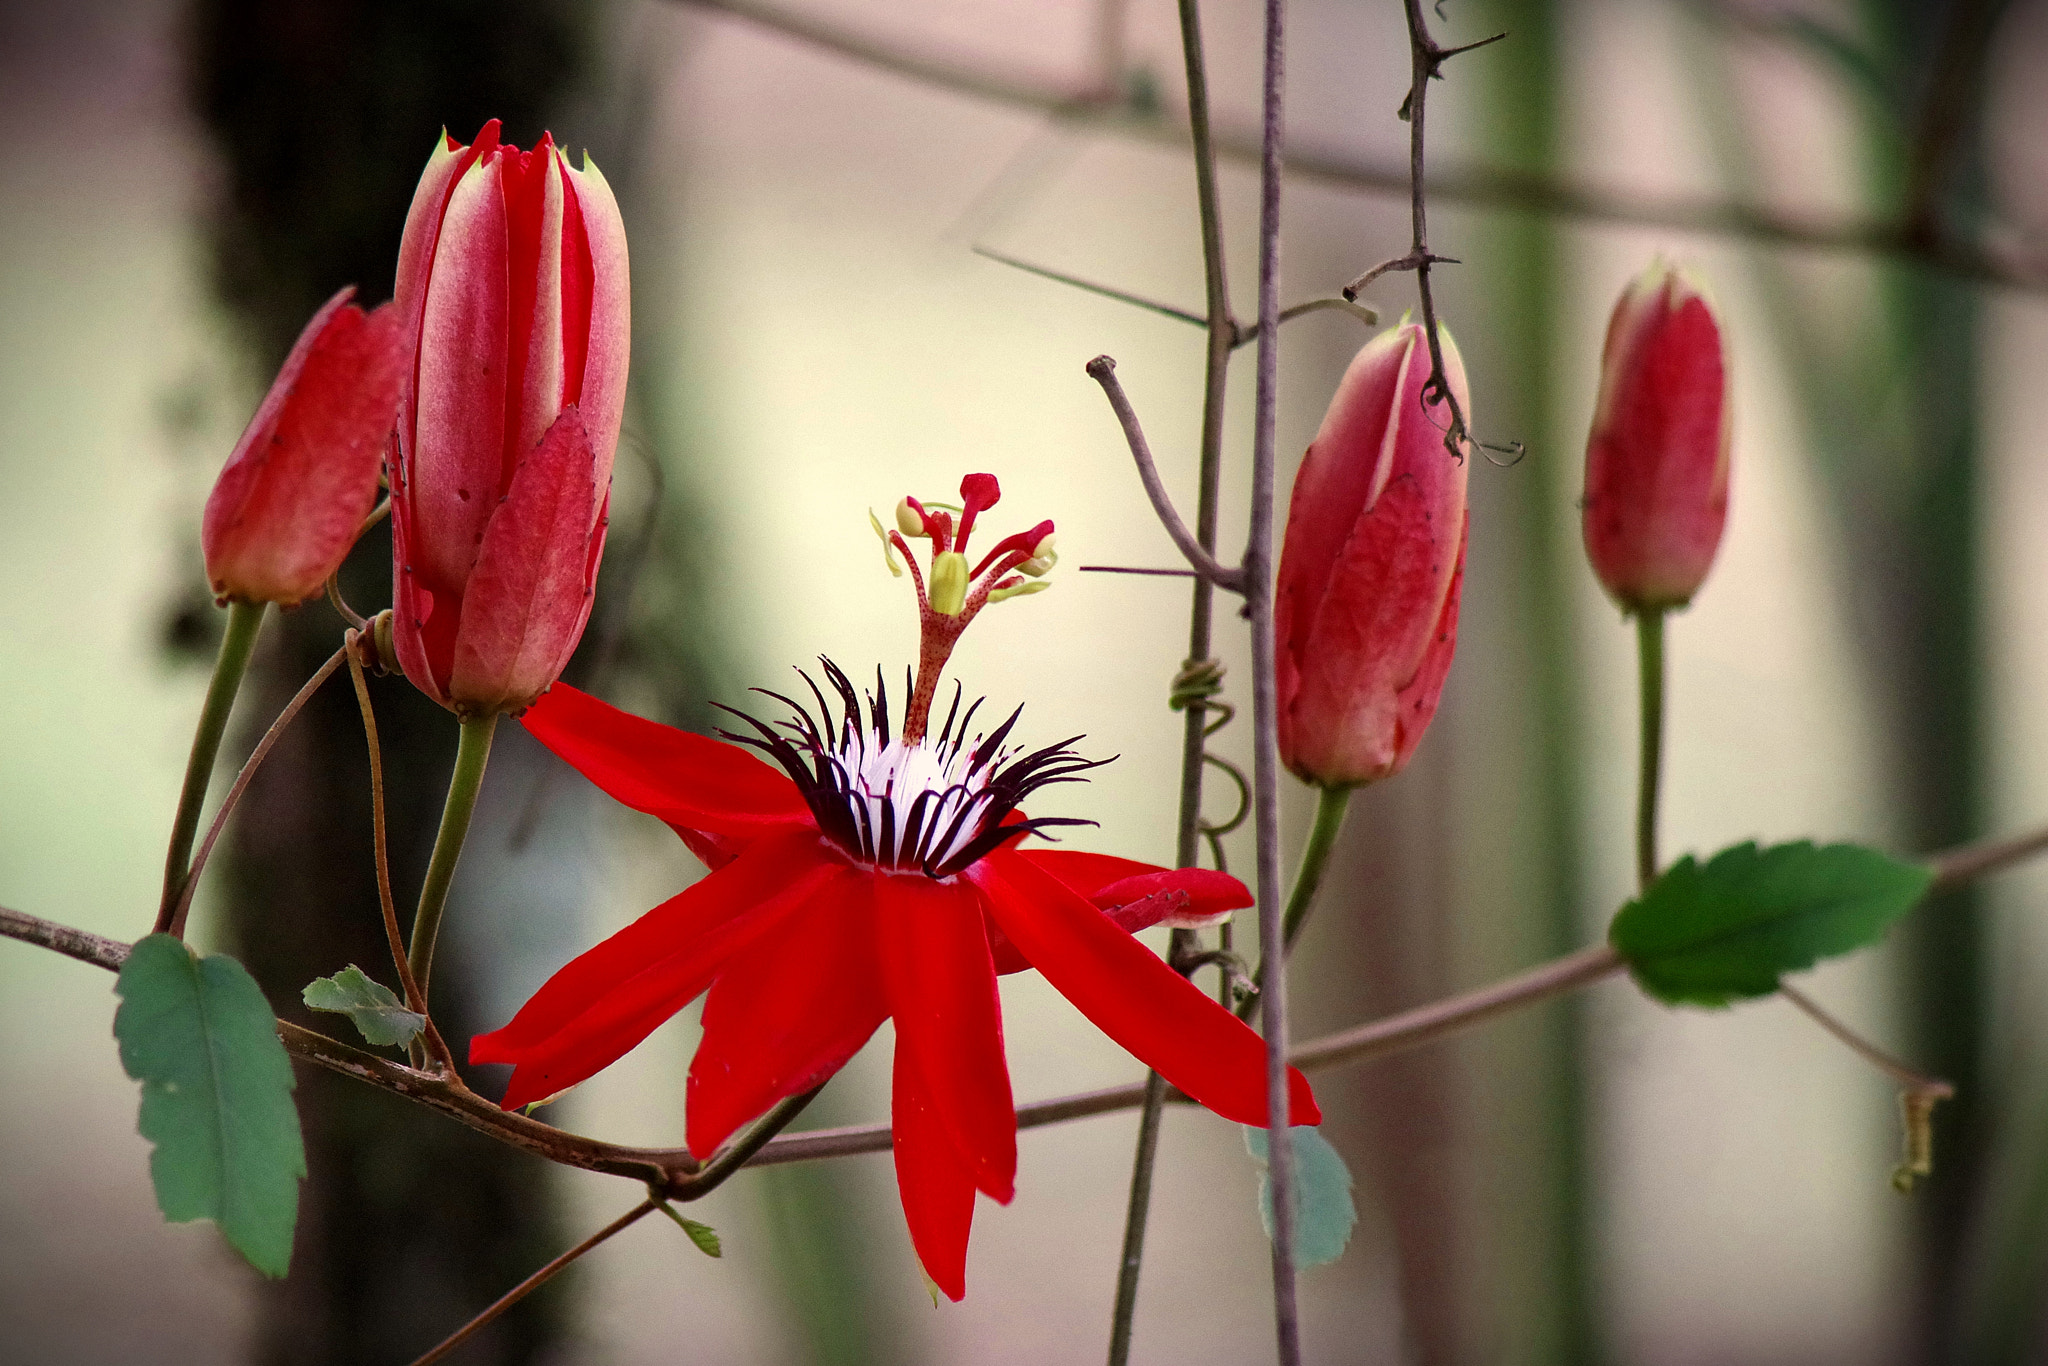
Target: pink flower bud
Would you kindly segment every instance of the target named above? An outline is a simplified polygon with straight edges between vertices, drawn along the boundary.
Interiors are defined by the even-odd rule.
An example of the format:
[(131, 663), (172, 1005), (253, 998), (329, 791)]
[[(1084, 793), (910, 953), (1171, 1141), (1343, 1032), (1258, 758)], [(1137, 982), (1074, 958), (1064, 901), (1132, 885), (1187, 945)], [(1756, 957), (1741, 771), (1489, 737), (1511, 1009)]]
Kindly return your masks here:
[[(1444, 448), (1444, 405), (1427, 410), (1421, 397), (1431, 364), (1422, 326), (1405, 322), (1368, 342), (1348, 368), (1296, 477), (1279, 569), (1275, 609), (1279, 748), (1285, 766), (1307, 782), (1332, 788), (1391, 777), (1405, 766), (1433, 716), (1454, 652), (1467, 523), (1465, 463)], [(1462, 360), (1448, 333), (1440, 333), (1447, 378), (1467, 420), (1471, 414)]]
[(221, 599), (294, 605), (319, 592), (349, 552), (376, 498), (379, 468), (393, 427), (405, 361), (405, 338), (389, 304), (368, 315), (350, 302), (351, 286), (330, 298), (304, 329), (215, 484), (204, 511), (202, 542), (210, 585)]
[(629, 346), (627, 251), (622, 223), (608, 184), (587, 157), (579, 172), (546, 135), (530, 153), (500, 143), (495, 120), (467, 148), (445, 137), (430, 160), (415, 195), (401, 247), (395, 301), (415, 350), (398, 422), (399, 460), (393, 479), (395, 647), (407, 677), (436, 700), (465, 716), (521, 709), (553, 683), (576, 646), (589, 614), (604, 539), (613, 459), (623, 408)]
[(1583, 535), (1590, 562), (1607, 591), (1627, 610), (1659, 610), (1688, 604), (1712, 565), (1725, 522), (1730, 468), (1730, 423), (1726, 369), (1718, 317), (1698, 281), (1658, 259), (1632, 282), (1616, 306), (1606, 335), (1597, 408), (1588, 440), (1583, 503)]

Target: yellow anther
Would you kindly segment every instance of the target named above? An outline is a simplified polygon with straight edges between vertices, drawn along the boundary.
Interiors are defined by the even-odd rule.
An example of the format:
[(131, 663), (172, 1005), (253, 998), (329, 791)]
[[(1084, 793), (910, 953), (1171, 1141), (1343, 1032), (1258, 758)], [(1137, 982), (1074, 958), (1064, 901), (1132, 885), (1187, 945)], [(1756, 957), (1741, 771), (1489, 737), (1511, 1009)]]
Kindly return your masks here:
[(934, 556), (931, 572), (928, 599), (933, 611), (948, 616), (958, 616), (963, 609), (969, 582), (969, 567), (965, 556), (956, 550)]
[(907, 537), (923, 537), (927, 535), (923, 519), (907, 497), (896, 506), (895, 518), (898, 529)]
[(995, 589), (989, 595), (988, 601), (992, 603), (1003, 601), (1013, 597), (1025, 596), (1049, 589), (1052, 585), (1046, 581), (1040, 579), (1021, 583), (1009, 587)]
[(893, 545), (878, 518), (870, 509), (869, 514), (871, 526), (882, 543), (885, 554), (885, 561), (893, 577), (901, 577), (903, 573), (901, 565), (897, 562)]

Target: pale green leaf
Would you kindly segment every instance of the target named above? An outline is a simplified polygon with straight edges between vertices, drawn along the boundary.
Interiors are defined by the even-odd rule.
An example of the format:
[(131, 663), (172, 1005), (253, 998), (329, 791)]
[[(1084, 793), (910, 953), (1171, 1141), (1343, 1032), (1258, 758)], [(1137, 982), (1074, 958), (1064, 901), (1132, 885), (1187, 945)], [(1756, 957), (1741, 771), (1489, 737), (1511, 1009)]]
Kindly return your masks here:
[(301, 998), (310, 1009), (347, 1015), (364, 1038), (373, 1045), (405, 1047), (424, 1030), (426, 1016), (408, 1009), (401, 998), (352, 964), (333, 977), (316, 979), (305, 987)]

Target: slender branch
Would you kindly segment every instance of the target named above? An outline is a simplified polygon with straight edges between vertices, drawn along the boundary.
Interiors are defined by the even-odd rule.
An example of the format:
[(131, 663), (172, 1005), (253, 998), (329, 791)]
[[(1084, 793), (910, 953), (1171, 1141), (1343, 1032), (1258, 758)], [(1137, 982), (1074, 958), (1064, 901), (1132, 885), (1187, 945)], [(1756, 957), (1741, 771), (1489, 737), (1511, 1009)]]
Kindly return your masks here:
[(131, 944), (93, 933), (0, 907), (0, 938), (9, 938), (48, 949), (70, 958), (112, 971), (118, 971), (130, 952)]
[[(1430, 34), (1422, 10), (1422, 0), (1405, 0), (1405, 14), (1411, 49), (1411, 88), (1401, 114), (1410, 122), (1410, 193), (1413, 238), (1410, 255), (1376, 270), (1413, 268), (1432, 370), (1420, 393), (1425, 406), (1441, 401), (1450, 412), (1444, 433), (1444, 446), (1454, 458), (1462, 459), (1468, 431), (1467, 422), (1448, 380), (1431, 282), (1432, 265), (1447, 259), (1433, 255), (1428, 246), (1425, 180), (1425, 118), (1428, 83), (1437, 77), (1443, 63), (1451, 57), (1493, 41), (1489, 39), (1452, 50), (1440, 47)], [(1361, 278), (1368, 281), (1376, 272)]]
[(443, 1360), (477, 1332), (580, 1257), (655, 1210), (659, 1202), (650, 1197), (582, 1242), (549, 1262), (414, 1362), (412, 1366), (430, 1366)]
[(974, 245), (971, 249), (975, 254), (1030, 274), (1197, 326), (1207, 325), (1204, 317), (1187, 310), (1113, 287), (1096, 283), (1028, 262), (982, 245)]
[(381, 499), (365, 517), (359, 525), (355, 535), (358, 540), (365, 534), (387, 518), (391, 510), (391, 498), (387, 495)]
[(480, 791), (498, 715), (461, 718), (458, 750), (446, 797), (444, 811), (414, 919), (408, 957), (421, 1002), (419, 1009), (424, 1010), (430, 983), (430, 969), (440, 922)]
[[(1705, 196), (1654, 194), (1489, 166), (1438, 167), (1429, 184), (1434, 199), (1477, 209), (1749, 239), (1768, 245), (1824, 253), (1868, 253), (1917, 262), (1960, 278), (2029, 291), (2048, 290), (2048, 259), (1987, 245), (1993, 235), (1966, 241), (1944, 234), (1931, 243), (1901, 222), (1843, 217), (1733, 202)], [(1107, 101), (1098, 90), (1039, 80), (964, 60), (913, 52), (845, 26), (766, 0), (677, 0), (678, 4), (722, 14), (931, 87), (1059, 118), (1068, 123), (1170, 147), (1184, 147), (1190, 133), (1123, 95)], [(1408, 196), (1413, 188), (1408, 168), (1359, 156), (1351, 149), (1302, 145), (1287, 154), (1290, 175), (1367, 193)], [(1224, 129), (1209, 139), (1214, 155), (1255, 163), (1260, 155), (1256, 133)], [(2025, 237), (2006, 227), (2003, 237)]]
[(451, 1074), (455, 1067), (455, 1058), (426, 1009), (426, 1000), (411, 969), (398, 923), (388, 861), (385, 800), (378, 729), (361, 658), (361, 650), (375, 647), (361, 631), (348, 633), (345, 649), (364, 729), (370, 769), (373, 827), (373, 852), (381, 915), (389, 949), (409, 1008), (424, 1018), (423, 1032), (429, 1051)]
[[(1195, 539), (1199, 549), (1212, 556), (1216, 548), (1228, 369), (1241, 332), (1232, 312), (1209, 108), (1206, 61), (1198, 0), (1179, 0), (1178, 9), (1204, 273), (1206, 339)], [(1215, 586), (1197, 574), (1191, 593), (1188, 655), (1169, 698), (1169, 707), (1185, 711), (1176, 828), (1176, 867), (1198, 865), (1201, 839), (1207, 836), (1220, 870), (1224, 861), (1221, 839), (1211, 832), (1202, 814), (1211, 700), (1221, 686), (1221, 666), (1211, 662)], [(1109, 1366), (1125, 1366), (1130, 1351), (1152, 1182), (1167, 1086), (1158, 1073), (1148, 1072), (1143, 1095), (1108, 1356)], [(1193, 932), (1176, 929), (1170, 937), (1169, 957), (1175, 964), (1197, 946)], [(1226, 709), (1217, 726), (1230, 719)]]
[(1928, 894), (1947, 891), (1970, 883), (1981, 877), (2027, 860), (2048, 849), (2048, 826), (2019, 836), (1982, 841), (1938, 853), (1925, 860), (1936, 874)]
[(1937, 1103), (1954, 1097), (1956, 1087), (1947, 1080), (1921, 1073), (1870, 1042), (1800, 991), (1781, 980), (1778, 992), (1836, 1039), (1898, 1085), (1904, 1141), (1904, 1158), (1892, 1173), (1892, 1185), (1902, 1192), (1910, 1191), (1918, 1179), (1931, 1175), (1933, 1168), (1932, 1114)]
[(1239, 592), (1245, 591), (1246, 572), (1224, 566), (1187, 530), (1162, 482), (1137, 417), (1114, 373), (1115, 360), (1105, 355), (1089, 361), (1086, 372), (1101, 385), (1124, 432), (1146, 492), (1161, 523), (1182, 554), (1200, 576), (1216, 586)]
[(188, 876), (191, 850), (220, 746), (268, 604), (239, 602), (230, 603), (229, 613), (193, 739), (168, 847), (155, 932), (170, 931)]
[[(684, 1148), (635, 1148), (576, 1135), (497, 1106), (467, 1088), (458, 1078), (414, 1069), (281, 1020), (278, 1030), (290, 1054), (435, 1109), (488, 1136), (561, 1164), (656, 1184), (666, 1199), (690, 1200), (706, 1192), (700, 1179), (731, 1154), (731, 1147), (702, 1165)], [(1369, 1060), (1428, 1044), (1490, 1019), (1588, 986), (1619, 973), (1625, 965), (1610, 946), (1598, 943), (1484, 986), (1303, 1043), (1292, 1050), (1292, 1063), (1306, 1071)], [(738, 1142), (753, 1148), (743, 1165), (753, 1167), (889, 1150), (888, 1125), (850, 1126), (761, 1139), (760, 1129), (781, 1115), (781, 1106)], [(0, 937), (24, 942), (109, 971), (118, 971), (132, 947), (125, 942), (0, 907)], [(1932, 890), (1947, 890), (2020, 864), (2048, 850), (2048, 827), (2021, 836), (1939, 852), (1924, 860), (1938, 872)], [(1033, 1128), (1134, 1108), (1143, 1101), (1144, 1084), (1135, 1083), (1029, 1103), (1017, 1109), (1018, 1128)], [(1170, 1092), (1170, 1103), (1186, 1099)]]
[(1158, 1143), (1168, 1084), (1158, 1072), (1148, 1072), (1143, 1088), (1137, 1155), (1133, 1166), (1108, 1353), (1109, 1366), (1121, 1366), (1129, 1360)]
[(1639, 888), (1646, 891), (1659, 874), (1657, 831), (1665, 690), (1664, 637), (1665, 612), (1654, 607), (1638, 613), (1640, 737), (1640, 758), (1636, 845)]
[(339, 586), (339, 568), (327, 578), (324, 588), (325, 595), (330, 604), (350, 629), (365, 630), (369, 624), (368, 620), (354, 610), (342, 595)]
[(1199, 578), (1194, 570), (1181, 568), (1160, 568), (1094, 565), (1083, 565), (1078, 567), (1079, 572), (1087, 572), (1170, 577)]
[[(982, 245), (970, 248), (977, 255), (1040, 277), (1200, 327), (1208, 327), (1211, 319), (1183, 308), (1034, 264)], [(1281, 325), (1315, 312), (1327, 310), (1343, 311), (1368, 326), (1378, 323), (1377, 311), (1356, 301), (1353, 294), (1383, 268), (1377, 268), (1345, 291), (1343, 297), (1317, 298), (1284, 308), (1279, 315)], [(1228, 347), (1234, 350), (1253, 343), (1261, 331), (1257, 323), (1242, 328), (1233, 323), (1228, 330)]]
[(1954, 1096), (1954, 1086), (1946, 1080), (1921, 1073), (1864, 1038), (1808, 996), (1788, 983), (1780, 982), (1779, 993), (1838, 1041), (1905, 1090), (1931, 1094), (1944, 1099)]
[(1295, 1237), (1298, 1211), (1290, 1107), (1288, 995), (1281, 898), (1278, 791), (1281, 775), (1277, 745), (1277, 694), (1273, 608), (1273, 523), (1277, 420), (1284, 108), (1285, 0), (1265, 0), (1262, 149), (1260, 180), (1258, 327), (1249, 526), (1243, 564), (1243, 588), (1249, 620), (1253, 680), (1253, 797), (1256, 861), (1255, 892), (1263, 960), (1259, 997), (1266, 1066), (1267, 1158), (1271, 1193), (1271, 1270), (1278, 1366), (1298, 1366), (1301, 1354), (1296, 1287)]
[(267, 730), (241, 769), (219, 808), (205, 838), (191, 864), (164, 930), (182, 938), (191, 905), (204, 868), (229, 817), (246, 791), (255, 774), (281, 736), (318, 689), (338, 668), (346, 653), (345, 648), (329, 657), (292, 698)]
[[(1279, 323), (1283, 324), (1315, 312), (1327, 310), (1344, 312), (1367, 326), (1376, 325), (1379, 316), (1377, 311), (1348, 297), (1315, 298), (1283, 309), (1278, 316)], [(1240, 347), (1255, 342), (1261, 333), (1260, 324), (1254, 323), (1238, 330), (1233, 346)]]
[(1341, 295), (1344, 300), (1352, 300), (1383, 275), (1393, 272), (1417, 270), (1424, 264), (1462, 264), (1458, 259), (1411, 251), (1407, 254), (1381, 262), (1369, 268), (1343, 287)]

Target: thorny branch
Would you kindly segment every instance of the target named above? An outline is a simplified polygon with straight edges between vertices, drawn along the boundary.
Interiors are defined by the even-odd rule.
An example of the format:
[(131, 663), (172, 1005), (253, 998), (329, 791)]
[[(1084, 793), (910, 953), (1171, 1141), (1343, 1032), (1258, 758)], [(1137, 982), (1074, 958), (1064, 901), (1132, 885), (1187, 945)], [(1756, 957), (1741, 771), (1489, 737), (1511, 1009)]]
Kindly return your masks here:
[(1431, 35), (1422, 12), (1422, 0), (1405, 0), (1405, 14), (1411, 49), (1411, 87), (1399, 113), (1410, 125), (1410, 187), (1412, 243), (1410, 253), (1371, 268), (1342, 291), (1348, 301), (1376, 278), (1391, 271), (1414, 271), (1432, 370), (1420, 393), (1425, 406), (1442, 403), (1450, 416), (1444, 431), (1444, 445), (1454, 458), (1462, 460), (1469, 433), (1465, 416), (1449, 383), (1444, 361), (1431, 279), (1434, 264), (1456, 264), (1455, 259), (1432, 254), (1428, 244), (1425, 178), (1425, 134), (1428, 82), (1439, 77), (1441, 66), (1450, 58), (1505, 38), (1505, 33), (1455, 48), (1442, 48)]
[[(884, 1124), (775, 1135), (809, 1096), (789, 1100), (704, 1165), (683, 1148), (634, 1148), (577, 1135), (498, 1107), (449, 1075), (411, 1068), (281, 1020), (278, 1030), (290, 1054), (437, 1110), (495, 1139), (558, 1163), (642, 1181), (681, 1202), (701, 1197), (736, 1169), (888, 1150), (891, 1130)], [(1601, 944), (1574, 952), (1496, 982), (1298, 1045), (1289, 1054), (1294, 1065), (1309, 1070), (1372, 1059), (1426, 1044), (1498, 1016), (1585, 987), (1619, 973), (1625, 965), (1611, 947)], [(2013, 837), (1960, 846), (1925, 859), (1936, 874), (1930, 892), (1954, 888), (2048, 852), (2048, 827)], [(118, 971), (131, 945), (0, 906), (0, 937), (19, 940), (110, 971)], [(1029, 1103), (1017, 1109), (1020, 1130), (1137, 1107), (1142, 1098), (1142, 1082)]]
[[(2029, 291), (2048, 291), (2048, 259), (2026, 245), (2032, 235), (2011, 224), (1996, 224), (1972, 240), (1941, 231), (1932, 237), (1897, 220), (1857, 219), (1728, 201), (1706, 196), (1644, 193), (1500, 167), (1458, 166), (1437, 169), (1429, 189), (1436, 200), (1480, 209), (1747, 239), (1775, 246), (1828, 253), (1871, 254), (1918, 263), (1960, 278)], [(725, 15), (924, 85), (1054, 117), (1070, 124), (1181, 149), (1188, 131), (1124, 93), (1031, 78), (981, 63), (912, 51), (832, 20), (806, 15), (773, 0), (676, 0), (681, 5)], [(1408, 195), (1412, 189), (1408, 170), (1334, 147), (1294, 144), (1287, 153), (1289, 175), (1369, 193)], [(1252, 130), (1218, 127), (1212, 140), (1216, 155), (1240, 162), (1257, 162), (1260, 142)]]

